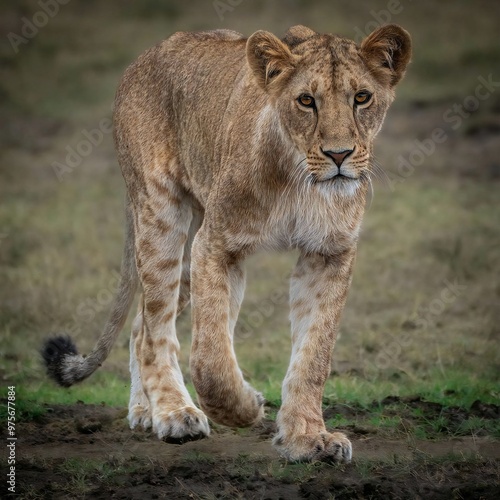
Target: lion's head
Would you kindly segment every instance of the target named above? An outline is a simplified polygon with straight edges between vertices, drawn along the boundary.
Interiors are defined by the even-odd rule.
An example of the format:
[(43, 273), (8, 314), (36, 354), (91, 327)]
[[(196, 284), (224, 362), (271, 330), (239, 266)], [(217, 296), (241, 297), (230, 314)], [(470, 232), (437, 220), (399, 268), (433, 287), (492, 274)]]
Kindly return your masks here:
[(311, 183), (323, 186), (349, 187), (350, 193), (370, 171), (373, 139), (381, 128), (386, 112), (394, 97), (394, 88), (403, 76), (411, 55), (411, 42), (409, 34), (399, 26), (387, 25), (376, 30), (358, 46), (351, 40), (333, 35), (320, 35), (308, 28), (301, 26), (292, 27), (281, 40), (265, 30), (256, 32), (247, 40), (247, 59), (253, 75), (260, 86), (269, 96), (281, 123), (281, 127), (289, 138), (292, 146), (303, 160), (299, 167)]

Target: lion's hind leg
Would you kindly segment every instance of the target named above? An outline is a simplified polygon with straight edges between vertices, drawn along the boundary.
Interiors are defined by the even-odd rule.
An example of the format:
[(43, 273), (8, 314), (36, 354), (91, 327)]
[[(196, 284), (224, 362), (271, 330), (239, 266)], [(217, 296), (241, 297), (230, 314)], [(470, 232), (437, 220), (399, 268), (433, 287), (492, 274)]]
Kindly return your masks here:
[(131, 384), (128, 419), (131, 430), (141, 425), (145, 429), (149, 429), (152, 425), (152, 417), (150, 403), (144, 391), (141, 378), (140, 367), (137, 355), (137, 343), (142, 341), (141, 333), (143, 326), (143, 316), (142, 312), (143, 304), (143, 298), (142, 295), (139, 301), (138, 313), (133, 323), (130, 341), (130, 364)]
[[(130, 342), (130, 360), (131, 388), (128, 419), (131, 429), (141, 426), (145, 429), (149, 429), (152, 425), (152, 420), (151, 407), (143, 387), (139, 363), (137, 356), (137, 343), (142, 341), (141, 333), (143, 326), (143, 314), (144, 300), (141, 295), (139, 302), (137, 315), (133, 323)], [(202, 223), (203, 215), (201, 211), (193, 210), (193, 215), (188, 234), (188, 238), (184, 246), (182, 262), (182, 269), (180, 282), (178, 304), (176, 313), (178, 317), (190, 302), (190, 272), (191, 250), (193, 240), (195, 235)]]
[(150, 196), (136, 204), (136, 249), (138, 273), (143, 289), (142, 317), (141, 328), (134, 345), (140, 372), (140, 381), (151, 408), (152, 427), (160, 439), (178, 442), (204, 437), (210, 433), (207, 418), (194, 404), (184, 384), (178, 361), (179, 345), (175, 330), (175, 322), (179, 305), (179, 294), (181, 281), (183, 254), (192, 218), (191, 200), (176, 184), (166, 177), (151, 180), (148, 189)]

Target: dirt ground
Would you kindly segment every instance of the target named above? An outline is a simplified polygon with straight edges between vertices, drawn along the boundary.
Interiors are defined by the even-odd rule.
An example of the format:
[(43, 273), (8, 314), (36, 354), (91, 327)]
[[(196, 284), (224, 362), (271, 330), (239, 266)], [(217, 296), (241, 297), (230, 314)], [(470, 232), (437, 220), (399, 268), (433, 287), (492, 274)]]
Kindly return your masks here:
[(424, 402), (420, 397), (404, 399), (390, 397), (381, 402), (387, 415), (405, 408), (400, 429), (389, 438), (386, 433), (371, 426), (359, 425), (370, 410), (343, 405), (325, 408), (325, 419), (340, 416), (359, 423), (340, 426), (353, 442), (354, 460), (350, 465), (320, 464), (288, 464), (277, 455), (270, 444), (275, 425), (269, 418), (256, 428), (238, 431), (214, 426), (210, 438), (180, 445), (164, 443), (147, 431), (129, 431), (126, 419), (126, 410), (95, 405), (47, 406), (45, 415), (33, 421), (19, 424), (17, 431), (17, 474), (20, 497), (51, 499), (67, 498), (126, 499), (153, 498), (198, 499), (226, 498), (263, 499), (391, 498), (496, 499), (500, 497), (500, 448), (497, 441), (485, 436), (428, 439), (424, 441), (411, 438), (410, 428), (441, 415), (446, 436), (453, 434), (453, 427), (471, 416), (486, 419), (500, 419), (500, 406), (475, 402), (469, 411), (458, 408), (444, 408), (437, 403)]

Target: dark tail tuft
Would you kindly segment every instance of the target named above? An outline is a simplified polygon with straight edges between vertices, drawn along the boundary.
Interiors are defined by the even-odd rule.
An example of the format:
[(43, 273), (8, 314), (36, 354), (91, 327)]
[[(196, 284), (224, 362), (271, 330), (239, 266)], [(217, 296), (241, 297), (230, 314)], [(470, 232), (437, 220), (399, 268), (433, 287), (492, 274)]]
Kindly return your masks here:
[(42, 349), (41, 352), (47, 371), (48, 375), (60, 385), (64, 387), (68, 387), (72, 385), (63, 374), (64, 362), (66, 357), (78, 355), (77, 348), (69, 336), (56, 336), (46, 340)]

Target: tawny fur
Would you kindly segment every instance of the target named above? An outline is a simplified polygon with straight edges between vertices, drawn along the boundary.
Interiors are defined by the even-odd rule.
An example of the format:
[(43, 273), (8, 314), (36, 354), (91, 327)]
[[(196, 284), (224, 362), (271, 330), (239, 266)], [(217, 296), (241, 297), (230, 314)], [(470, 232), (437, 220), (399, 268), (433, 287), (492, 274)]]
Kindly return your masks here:
[[(146, 52), (127, 69), (117, 92), (114, 117), (116, 146), (128, 193), (129, 236), (124, 259), (121, 294), (104, 335), (90, 357), (80, 358), (71, 348), (66, 357), (55, 344), (49, 344), (48, 364), (56, 378), (68, 385), (89, 376), (104, 359), (129, 310), (136, 272), (143, 290), (130, 344), (132, 385), (129, 412), (130, 426), (151, 426), (161, 439), (185, 440), (209, 435), (208, 417), (228, 426), (254, 425), (263, 415), (263, 398), (243, 378), (234, 353), (232, 337), (244, 291), (244, 258), (261, 249), (299, 249), (300, 257), (290, 283), (292, 358), (283, 386), (283, 404), (277, 417), (278, 431), (273, 444), (289, 460), (330, 459), (349, 462), (352, 445), (342, 433), (327, 433), (321, 411), (322, 390), (329, 373), (338, 325), (350, 283), (359, 231), (369, 182), (373, 142), (411, 56), (410, 36), (400, 27), (391, 25), (378, 29), (359, 45), (335, 35), (321, 35), (303, 26), (292, 27), (281, 41), (269, 32), (257, 31), (249, 39), (228, 30), (198, 33), (178, 33)], [(191, 372), (201, 409), (197, 409), (185, 387), (178, 363), (179, 346), (175, 332), (175, 318), (192, 297), (193, 333)], [(366, 104), (355, 104), (354, 95), (365, 89), (373, 95)], [(314, 107), (305, 107), (298, 98), (305, 93), (315, 99)], [(333, 158), (345, 150), (354, 150), (338, 167)]]

